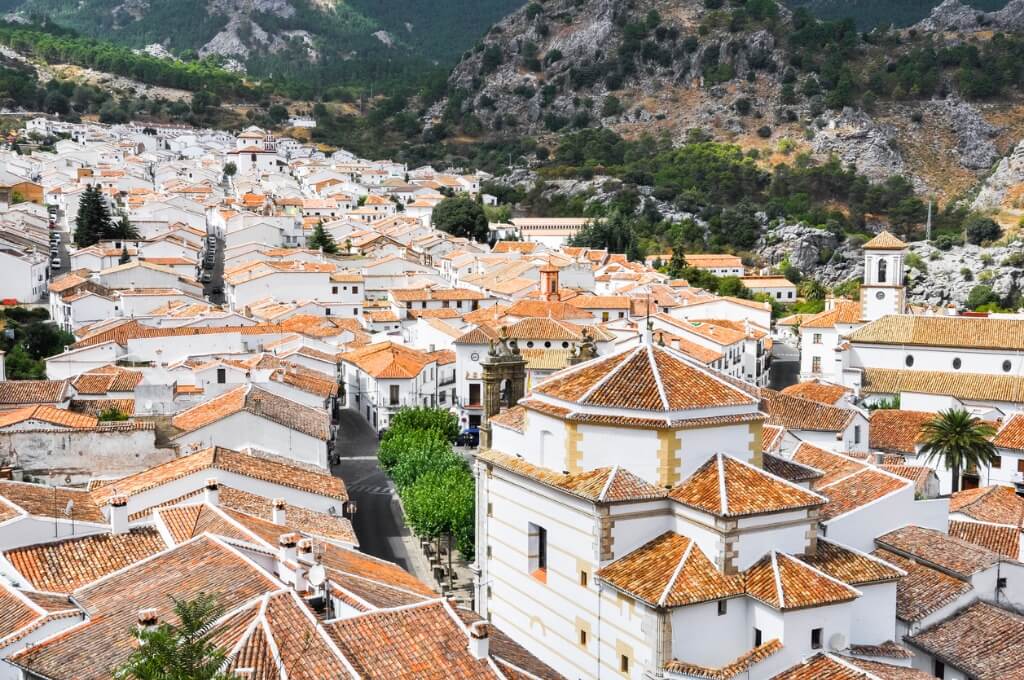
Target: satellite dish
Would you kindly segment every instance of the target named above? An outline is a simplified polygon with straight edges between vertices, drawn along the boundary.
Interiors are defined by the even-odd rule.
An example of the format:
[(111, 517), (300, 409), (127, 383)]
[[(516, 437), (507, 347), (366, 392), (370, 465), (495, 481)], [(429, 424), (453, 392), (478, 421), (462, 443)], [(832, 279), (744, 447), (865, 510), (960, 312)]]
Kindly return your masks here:
[(847, 641), (845, 636), (841, 633), (836, 633), (829, 637), (829, 648), (835, 651), (840, 651), (847, 648)]
[(326, 575), (324, 567), (318, 564), (311, 567), (308, 574), (308, 582), (315, 587), (322, 585), (326, 579)]

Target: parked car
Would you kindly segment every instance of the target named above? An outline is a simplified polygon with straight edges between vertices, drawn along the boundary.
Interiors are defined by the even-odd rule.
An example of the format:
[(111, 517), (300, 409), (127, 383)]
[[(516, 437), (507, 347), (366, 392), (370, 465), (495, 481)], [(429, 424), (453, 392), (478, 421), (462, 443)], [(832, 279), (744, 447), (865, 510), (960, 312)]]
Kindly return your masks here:
[(51, 268), (56, 270), (62, 268), (62, 263), (60, 257), (55, 257), (51, 259)]
[(475, 427), (469, 427), (457, 436), (456, 441), (456, 445), (461, 446), (475, 448), (479, 446), (479, 428)]
[(210, 283), (212, 280), (212, 274), (208, 271), (207, 271), (202, 274), (201, 281), (204, 283)]

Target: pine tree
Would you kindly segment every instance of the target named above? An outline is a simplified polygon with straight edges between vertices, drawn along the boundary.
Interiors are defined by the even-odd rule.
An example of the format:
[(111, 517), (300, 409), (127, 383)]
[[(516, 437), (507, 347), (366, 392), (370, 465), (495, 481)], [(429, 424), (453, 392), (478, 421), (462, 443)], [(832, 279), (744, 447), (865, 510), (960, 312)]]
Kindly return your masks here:
[(683, 272), (687, 266), (683, 249), (680, 245), (676, 245), (673, 249), (671, 257), (668, 266), (668, 275), (674, 279), (682, 278)]
[(323, 252), (329, 254), (336, 254), (338, 250), (337, 244), (331, 235), (325, 229), (321, 220), (314, 228), (312, 234), (307, 240), (307, 247), (311, 249), (322, 249)]
[(130, 262), (130, 257), (127, 249), (127, 245), (123, 245), (121, 254), (119, 258), (119, 264), (125, 264)]
[(80, 199), (78, 213), (75, 222), (75, 241), (78, 247), (87, 247), (95, 244), (110, 234), (113, 227), (109, 211), (102, 195), (98, 187), (90, 185), (85, 190)]
[(122, 214), (118, 222), (112, 226), (108, 234), (106, 234), (106, 238), (125, 240), (137, 240), (141, 238), (139, 231), (129, 220), (127, 215)]

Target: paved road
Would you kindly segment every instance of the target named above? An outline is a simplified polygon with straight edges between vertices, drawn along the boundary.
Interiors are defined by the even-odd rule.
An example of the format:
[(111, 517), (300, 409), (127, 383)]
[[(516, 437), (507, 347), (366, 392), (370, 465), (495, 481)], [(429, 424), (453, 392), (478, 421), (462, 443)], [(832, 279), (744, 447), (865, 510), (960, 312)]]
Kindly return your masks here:
[[(207, 269), (203, 266), (202, 271), (211, 273), (212, 279), (210, 283), (203, 284), (204, 289), (204, 293), (211, 302), (215, 304), (220, 304), (224, 303), (223, 284), (224, 258), (224, 245), (222, 240), (218, 238), (215, 253), (216, 258), (213, 269)], [(221, 289), (220, 293), (214, 294), (213, 289)]]
[(345, 481), (351, 499), (357, 502), (357, 511), (353, 524), (360, 543), (360, 550), (374, 556), (394, 562), (408, 570), (413, 569), (402, 537), (410, 535), (405, 525), (397, 498), (393, 495), (390, 481), (377, 463), (376, 454), (378, 443), (376, 434), (360, 415), (344, 408), (339, 415), (336, 451), (341, 457), (340, 463), (332, 468), (332, 473)]

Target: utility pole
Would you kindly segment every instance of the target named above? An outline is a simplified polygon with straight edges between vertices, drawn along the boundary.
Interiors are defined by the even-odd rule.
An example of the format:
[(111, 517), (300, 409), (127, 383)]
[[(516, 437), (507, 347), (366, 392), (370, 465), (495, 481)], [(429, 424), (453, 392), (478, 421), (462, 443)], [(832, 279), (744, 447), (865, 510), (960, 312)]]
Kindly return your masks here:
[(926, 228), (926, 239), (930, 241), (931, 240), (932, 222), (932, 197), (929, 198), (928, 206)]

